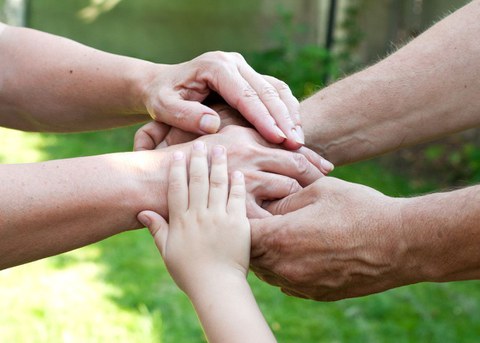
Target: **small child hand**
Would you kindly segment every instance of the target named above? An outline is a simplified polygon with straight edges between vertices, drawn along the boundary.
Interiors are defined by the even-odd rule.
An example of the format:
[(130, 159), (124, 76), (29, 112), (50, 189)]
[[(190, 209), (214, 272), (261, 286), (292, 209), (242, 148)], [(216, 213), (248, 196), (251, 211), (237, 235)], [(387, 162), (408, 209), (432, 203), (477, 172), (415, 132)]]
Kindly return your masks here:
[(179, 287), (188, 294), (195, 287), (200, 283), (212, 283), (217, 278), (226, 276), (230, 273), (240, 275), (245, 278), (248, 270), (250, 251), (250, 227), (246, 215), (244, 175), (237, 171), (232, 173), (230, 193), (229, 189), (226, 151), (223, 146), (213, 146), (211, 154), (211, 172), (209, 177), (208, 172), (207, 149), (203, 141), (196, 141), (193, 146), (191, 157), (189, 174), (186, 167), (185, 155), (180, 150), (174, 153), (170, 171), (168, 192), (169, 224), (159, 215), (151, 211), (144, 211), (138, 214), (138, 220), (147, 225), (171, 275)]

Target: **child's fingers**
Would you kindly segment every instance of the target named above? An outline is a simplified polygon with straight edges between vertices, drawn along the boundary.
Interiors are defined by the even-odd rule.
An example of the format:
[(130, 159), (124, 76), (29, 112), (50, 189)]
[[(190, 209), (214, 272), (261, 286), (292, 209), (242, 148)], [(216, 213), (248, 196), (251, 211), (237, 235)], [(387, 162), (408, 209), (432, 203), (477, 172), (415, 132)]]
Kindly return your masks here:
[(176, 151), (173, 155), (170, 169), (168, 187), (168, 206), (169, 210), (170, 218), (177, 213), (181, 213), (185, 212), (188, 208), (188, 193), (187, 178), (185, 156), (182, 151)]
[(189, 186), (189, 202), (190, 200), (189, 209), (199, 209), (207, 207), (209, 186), (208, 179), (208, 170), (207, 153), (205, 143), (201, 141), (195, 141), (193, 146), (190, 163)]
[(230, 192), (228, 200), (227, 209), (228, 213), (237, 215), (242, 216), (246, 216), (246, 192), (244, 178), (243, 174), (239, 171), (234, 171), (232, 174)]
[(210, 185), (208, 207), (225, 211), (227, 202), (228, 194), (228, 174), (226, 154), (226, 148), (220, 145), (212, 147), (211, 162)]
[(155, 212), (151, 211), (142, 211), (137, 215), (137, 219), (144, 225), (148, 228), (150, 232), (154, 239), (155, 243), (161, 254), (164, 258), (165, 248), (166, 244), (168, 235), (168, 224), (163, 217)]

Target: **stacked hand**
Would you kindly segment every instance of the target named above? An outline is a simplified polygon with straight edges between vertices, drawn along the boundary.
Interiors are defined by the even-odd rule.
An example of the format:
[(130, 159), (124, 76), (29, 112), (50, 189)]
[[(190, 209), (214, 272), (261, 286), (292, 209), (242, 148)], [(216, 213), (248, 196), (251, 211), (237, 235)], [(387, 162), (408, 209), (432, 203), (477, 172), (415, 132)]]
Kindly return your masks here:
[(142, 94), (143, 102), (151, 117), (157, 121), (197, 134), (216, 133), (220, 127), (220, 118), (217, 112), (211, 108), (200, 103), (213, 91), (219, 94), (228, 104), (240, 111), (247, 121), (251, 123), (267, 141), (278, 144), (284, 142), (285, 147), (296, 150), (304, 144), (304, 136), (300, 121), (299, 110), (299, 103), (285, 83), (272, 77), (258, 74), (248, 65), (241, 55), (236, 53), (208, 52), (188, 62), (175, 65), (154, 65), (155, 69), (150, 80), (144, 87)]

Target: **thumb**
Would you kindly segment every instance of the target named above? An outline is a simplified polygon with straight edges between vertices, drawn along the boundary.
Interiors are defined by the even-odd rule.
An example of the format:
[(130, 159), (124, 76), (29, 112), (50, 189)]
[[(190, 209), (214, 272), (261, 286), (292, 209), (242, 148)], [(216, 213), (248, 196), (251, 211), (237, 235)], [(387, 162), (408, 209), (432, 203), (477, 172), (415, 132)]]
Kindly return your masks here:
[(138, 221), (145, 225), (149, 230), (154, 239), (156, 245), (160, 252), (163, 258), (167, 239), (169, 226), (165, 219), (157, 213), (152, 211), (141, 211), (137, 216)]
[(135, 134), (134, 139), (134, 144), (133, 151), (154, 150), (167, 136), (170, 130), (170, 126), (156, 121), (152, 121), (139, 128)]
[(166, 104), (163, 113), (154, 113), (152, 116), (157, 120), (186, 131), (201, 134), (207, 134), (216, 133), (220, 127), (220, 117), (215, 111), (197, 101), (181, 100), (176, 99), (172, 104)]
[(292, 212), (305, 207), (315, 202), (316, 198), (315, 187), (315, 183), (311, 185), (287, 196), (281, 199), (267, 203), (267, 205), (263, 207), (268, 211), (274, 215), (282, 215), (287, 213)]

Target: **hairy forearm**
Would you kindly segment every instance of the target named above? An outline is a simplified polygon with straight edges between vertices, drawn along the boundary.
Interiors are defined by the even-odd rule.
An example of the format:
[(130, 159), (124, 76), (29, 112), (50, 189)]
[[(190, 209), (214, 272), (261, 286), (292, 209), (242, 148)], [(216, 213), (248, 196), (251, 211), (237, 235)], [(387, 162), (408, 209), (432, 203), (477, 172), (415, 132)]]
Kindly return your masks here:
[(28, 131), (47, 131), (60, 132), (81, 131), (115, 127), (144, 121), (150, 118), (143, 103), (142, 95), (144, 83), (160, 66), (148, 62), (104, 52), (91, 48), (67, 39), (31, 29), (3, 26), (3, 32), (0, 27), (0, 101), (0, 125)]
[(203, 327), (209, 343), (224, 342), (237, 343), (250, 342), (276, 342), (276, 341), (258, 306), (244, 275), (230, 275), (226, 273), (217, 273), (216, 277), (206, 280), (195, 285), (195, 289), (190, 292), (189, 296), (195, 308)]
[(301, 114), (306, 136), (306, 143), (335, 164), (339, 165), (368, 158), (403, 147), (433, 139), (479, 125), (480, 121), (480, 99), (478, 95), (480, 88), (480, 42), (477, 37), (480, 30), (480, 1), (472, 1), (471, 3), (437, 24), (401, 49), (384, 60), (369, 68), (335, 83), (301, 103)]
[(126, 230), (143, 227), (136, 219), (136, 215), (142, 210), (150, 208), (165, 214), (166, 210), (165, 198), (166, 186), (166, 154), (158, 152), (149, 152), (113, 154), (31, 164), (5, 165), (0, 166), (0, 178), (2, 182), (2, 194), (0, 198), (0, 269), (13, 266), (80, 247), (100, 240)]
[(401, 237), (398, 242), (398, 246), (403, 248), (401, 262), (409, 283), (423, 281), (429, 281), (442, 282), (446, 281), (480, 279), (480, 185), (445, 193), (438, 193), (410, 199), (405, 199), (402, 209), (402, 222)]

